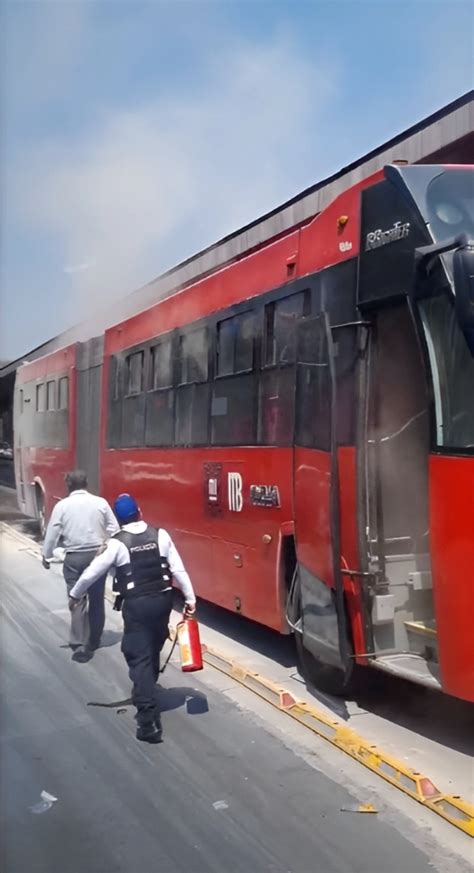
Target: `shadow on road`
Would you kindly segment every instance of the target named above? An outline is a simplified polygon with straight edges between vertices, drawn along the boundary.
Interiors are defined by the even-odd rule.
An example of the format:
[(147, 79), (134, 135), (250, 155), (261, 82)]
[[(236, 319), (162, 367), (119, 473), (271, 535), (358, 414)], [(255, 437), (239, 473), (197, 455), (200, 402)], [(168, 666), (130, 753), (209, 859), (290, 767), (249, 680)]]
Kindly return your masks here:
[(108, 648), (113, 646), (117, 644), (121, 641), (123, 634), (121, 631), (115, 631), (106, 629), (103, 633), (101, 640), (100, 648)]
[[(207, 696), (203, 693), (193, 688), (180, 686), (172, 688), (165, 688), (159, 685), (156, 690), (156, 697), (157, 703), (161, 712), (166, 712), (185, 706), (188, 714), (191, 715), (203, 714), (209, 711)], [(132, 707), (133, 703), (131, 697), (116, 701), (89, 701), (86, 706), (113, 709), (118, 710), (118, 715), (123, 708)]]
[(369, 694), (364, 688), (356, 699), (358, 706), (376, 715), (458, 751), (472, 756), (474, 752), (474, 705), (470, 703), (430, 689), (423, 686), (418, 686), (403, 679), (377, 674), (377, 681), (373, 683)]
[(161, 713), (179, 708), (185, 705), (188, 715), (194, 715), (207, 713), (209, 709), (207, 698), (205, 694), (192, 688), (179, 686), (172, 688), (165, 688), (161, 686), (157, 688), (157, 698)]

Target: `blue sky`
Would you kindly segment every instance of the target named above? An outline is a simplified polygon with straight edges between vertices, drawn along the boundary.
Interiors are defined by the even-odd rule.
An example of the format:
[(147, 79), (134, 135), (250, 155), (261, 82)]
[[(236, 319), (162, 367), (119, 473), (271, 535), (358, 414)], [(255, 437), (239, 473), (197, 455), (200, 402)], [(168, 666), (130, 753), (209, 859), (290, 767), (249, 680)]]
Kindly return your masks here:
[(472, 7), (469, 0), (316, 0), (284, 2), (213, 0), (69, 2), (5, 0), (2, 11), (1, 152), (0, 360), (18, 356), (152, 278), (167, 268), (353, 160), (472, 87)]

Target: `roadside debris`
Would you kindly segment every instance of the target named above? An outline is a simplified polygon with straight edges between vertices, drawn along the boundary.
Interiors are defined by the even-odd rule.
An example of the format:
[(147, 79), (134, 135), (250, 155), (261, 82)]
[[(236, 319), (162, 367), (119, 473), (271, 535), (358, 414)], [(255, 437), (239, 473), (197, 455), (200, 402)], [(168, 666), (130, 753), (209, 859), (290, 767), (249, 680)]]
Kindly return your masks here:
[(341, 807), (342, 812), (367, 813), (371, 813), (375, 814), (379, 812), (373, 804), (367, 803), (369, 804), (356, 804), (352, 806), (345, 807)]
[(228, 805), (225, 801), (221, 800), (217, 801), (212, 804), (215, 810), (219, 811), (220, 810), (229, 809)]
[(52, 808), (53, 804), (58, 801), (58, 798), (52, 795), (44, 790), (42, 790), (40, 796), (40, 801), (29, 808), (29, 811), (34, 814), (41, 814), (47, 811)]

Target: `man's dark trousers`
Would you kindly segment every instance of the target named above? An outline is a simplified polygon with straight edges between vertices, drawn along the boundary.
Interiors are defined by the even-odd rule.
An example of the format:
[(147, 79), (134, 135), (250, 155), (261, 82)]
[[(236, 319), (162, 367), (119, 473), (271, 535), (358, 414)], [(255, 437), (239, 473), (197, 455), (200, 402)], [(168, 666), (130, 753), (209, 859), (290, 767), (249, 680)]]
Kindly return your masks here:
[(137, 710), (137, 721), (140, 726), (151, 726), (158, 715), (156, 696), (156, 684), (159, 674), (160, 652), (168, 636), (169, 619), (172, 606), (172, 591), (168, 590), (148, 595), (135, 596), (124, 600), (122, 610), (124, 625), (124, 633), (122, 643), (122, 650), (128, 665), (130, 678), (133, 684), (132, 698)]

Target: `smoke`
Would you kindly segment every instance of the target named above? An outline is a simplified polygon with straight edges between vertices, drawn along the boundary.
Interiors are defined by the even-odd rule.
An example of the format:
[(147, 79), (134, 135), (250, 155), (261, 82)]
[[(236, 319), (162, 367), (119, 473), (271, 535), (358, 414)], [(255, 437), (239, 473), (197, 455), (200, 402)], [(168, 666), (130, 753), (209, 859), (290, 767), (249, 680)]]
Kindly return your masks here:
[(297, 47), (287, 37), (259, 45), (236, 43), (210, 57), (206, 73), (191, 97), (184, 91), (171, 97), (158, 94), (131, 107), (111, 109), (100, 116), (94, 125), (72, 139), (58, 136), (37, 142), (19, 160), (14, 182), (16, 219), (25, 227), (54, 241), (58, 272), (64, 276), (63, 295), (67, 295), (67, 322), (75, 321), (151, 279), (165, 269), (274, 206), (309, 182), (299, 167), (317, 164), (317, 150), (308, 132), (333, 96), (338, 76), (329, 64), (301, 58)]

